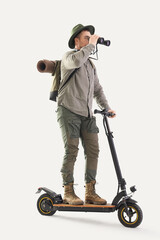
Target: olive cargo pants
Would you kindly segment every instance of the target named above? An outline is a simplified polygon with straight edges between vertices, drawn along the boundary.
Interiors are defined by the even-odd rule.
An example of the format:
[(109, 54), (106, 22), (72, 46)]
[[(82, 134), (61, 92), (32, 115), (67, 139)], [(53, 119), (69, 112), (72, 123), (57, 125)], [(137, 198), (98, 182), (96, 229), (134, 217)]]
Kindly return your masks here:
[(96, 124), (96, 120), (94, 116), (90, 118), (78, 115), (70, 111), (62, 106), (58, 106), (57, 111), (57, 120), (61, 129), (63, 141), (64, 143), (65, 153), (61, 170), (63, 181), (63, 185), (66, 185), (71, 182), (74, 182), (73, 171), (74, 173), (74, 165), (77, 157), (78, 151), (79, 139), (81, 139), (82, 145), (84, 149), (84, 153), (86, 161), (85, 168), (85, 182), (87, 183), (93, 180), (95, 180), (97, 169), (98, 157), (99, 153), (98, 134), (99, 130)]

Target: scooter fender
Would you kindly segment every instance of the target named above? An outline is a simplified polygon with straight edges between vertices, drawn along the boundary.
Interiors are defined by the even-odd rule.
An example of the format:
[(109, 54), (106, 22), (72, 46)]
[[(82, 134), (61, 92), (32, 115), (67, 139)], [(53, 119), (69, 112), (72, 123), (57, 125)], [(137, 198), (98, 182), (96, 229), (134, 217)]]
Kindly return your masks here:
[[(133, 199), (129, 198), (125, 200), (125, 201), (127, 204), (130, 203), (137, 203), (137, 201)], [(116, 210), (119, 209), (122, 204), (124, 204), (124, 201), (123, 199), (122, 201), (120, 201), (116, 207)]]
[(55, 197), (57, 194), (51, 190), (45, 187), (41, 187), (37, 189), (39, 190), (35, 193), (40, 193), (42, 190), (48, 194), (52, 197)]
[(51, 190), (45, 187), (41, 187), (37, 189), (39, 190), (35, 193), (40, 193), (42, 190), (52, 197), (54, 199), (54, 203), (57, 204), (59, 204), (63, 202), (63, 200), (61, 194), (57, 194)]

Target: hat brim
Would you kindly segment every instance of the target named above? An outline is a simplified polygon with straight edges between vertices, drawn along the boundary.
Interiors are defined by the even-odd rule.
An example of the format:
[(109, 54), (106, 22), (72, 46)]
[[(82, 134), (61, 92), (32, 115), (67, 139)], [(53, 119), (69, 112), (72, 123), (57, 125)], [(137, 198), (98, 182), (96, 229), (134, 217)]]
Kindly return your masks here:
[(88, 26), (85, 26), (81, 28), (72, 35), (69, 40), (68, 45), (72, 50), (75, 46), (74, 39), (80, 32), (84, 30), (88, 30), (91, 34), (92, 36), (94, 34), (95, 30), (94, 26), (90, 25), (86, 25)]

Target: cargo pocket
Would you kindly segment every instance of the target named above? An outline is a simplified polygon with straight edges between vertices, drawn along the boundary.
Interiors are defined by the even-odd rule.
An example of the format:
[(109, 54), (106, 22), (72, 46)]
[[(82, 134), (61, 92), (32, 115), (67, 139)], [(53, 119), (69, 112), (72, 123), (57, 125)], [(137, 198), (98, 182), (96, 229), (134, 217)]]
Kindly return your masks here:
[(80, 126), (81, 122), (79, 119), (79, 122), (76, 118), (76, 120), (68, 120), (68, 130), (70, 138), (79, 138), (80, 136)]
[(59, 120), (62, 116), (61, 110), (59, 106), (56, 111), (55, 110), (57, 117), (57, 123)]
[(97, 118), (93, 117), (89, 119), (88, 118), (86, 124), (86, 128), (87, 132), (92, 133), (99, 133), (99, 129), (96, 124), (96, 119)]
[(59, 106), (56, 111), (57, 115), (57, 121), (59, 124), (60, 128), (65, 124), (65, 120), (63, 114), (61, 106)]
[(59, 119), (57, 120), (59, 124), (60, 128), (62, 128), (65, 124), (64, 118), (60, 117), (61, 118), (57, 118)]

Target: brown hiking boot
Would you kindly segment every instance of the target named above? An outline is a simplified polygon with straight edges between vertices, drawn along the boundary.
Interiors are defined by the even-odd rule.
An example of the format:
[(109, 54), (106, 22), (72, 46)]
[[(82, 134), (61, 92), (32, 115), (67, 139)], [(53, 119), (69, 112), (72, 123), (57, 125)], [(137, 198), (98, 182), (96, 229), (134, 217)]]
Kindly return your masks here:
[(63, 203), (65, 203), (73, 205), (82, 205), (83, 203), (83, 201), (75, 194), (73, 186), (73, 183), (68, 183), (70, 184), (64, 185), (64, 194)]
[(94, 180), (90, 181), (92, 182), (86, 183), (85, 188), (86, 192), (85, 190), (85, 204), (105, 205), (107, 202), (106, 200), (101, 198), (100, 196), (96, 194), (95, 189), (95, 185), (96, 181)]

